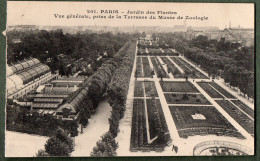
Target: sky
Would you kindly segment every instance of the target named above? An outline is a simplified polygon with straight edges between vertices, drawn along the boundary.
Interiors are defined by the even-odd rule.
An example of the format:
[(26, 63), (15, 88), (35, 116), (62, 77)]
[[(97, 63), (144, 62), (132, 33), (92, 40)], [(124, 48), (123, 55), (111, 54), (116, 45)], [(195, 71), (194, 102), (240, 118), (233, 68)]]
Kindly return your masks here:
[[(53, 26), (84, 26), (90, 25), (113, 26), (132, 26), (133, 24), (136, 26), (164, 26), (171, 27), (175, 25), (180, 25), (184, 23), (184, 20), (176, 19), (179, 16), (184, 17), (188, 16), (192, 17), (196, 16), (201, 17), (208, 17), (208, 20), (186, 20), (188, 26), (216, 26), (220, 28), (228, 27), (230, 22), (232, 27), (237, 27), (239, 26), (245, 28), (254, 28), (254, 7), (253, 3), (186, 3), (146, 2), (54, 2), (40, 1), (42, 2), (24, 1), (7, 1), (7, 26), (18, 25), (30, 25)], [(170, 19), (164, 20), (158, 19), (158, 15), (155, 15), (157, 19), (144, 19), (140, 20), (132, 19), (124, 19), (123, 15), (129, 11), (144, 11), (145, 14), (133, 14), (128, 16), (150, 16), (150, 14), (146, 14), (147, 11), (156, 11), (175, 12), (178, 14), (164, 14), (164, 16), (168, 16), (175, 17), (175, 19)], [(101, 10), (118, 10), (119, 14), (110, 14), (114, 16), (121, 15), (122, 19), (108, 19), (109, 14), (101, 14)], [(87, 15), (92, 18), (92, 19), (86, 18), (67, 18), (69, 14), (76, 15), (76, 14), (83, 15)], [(100, 18), (93, 19), (93, 17), (98, 15), (106, 16), (106, 19)], [(54, 14), (64, 15), (64, 18), (55, 18)], [(88, 13), (88, 10), (95, 10), (99, 13)]]

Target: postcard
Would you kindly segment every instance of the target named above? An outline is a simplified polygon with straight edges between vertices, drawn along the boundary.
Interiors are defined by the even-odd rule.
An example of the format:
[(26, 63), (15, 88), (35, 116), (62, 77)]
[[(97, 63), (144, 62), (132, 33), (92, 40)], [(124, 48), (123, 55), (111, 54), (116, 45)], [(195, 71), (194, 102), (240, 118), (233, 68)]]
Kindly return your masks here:
[(158, 2), (87, 2), (7, 1), (6, 46), (6, 86), (5, 157), (89, 157), (140, 156), (235, 156), (254, 155), (255, 151), (255, 45), (255, 12), (253, 3), (190, 3)]

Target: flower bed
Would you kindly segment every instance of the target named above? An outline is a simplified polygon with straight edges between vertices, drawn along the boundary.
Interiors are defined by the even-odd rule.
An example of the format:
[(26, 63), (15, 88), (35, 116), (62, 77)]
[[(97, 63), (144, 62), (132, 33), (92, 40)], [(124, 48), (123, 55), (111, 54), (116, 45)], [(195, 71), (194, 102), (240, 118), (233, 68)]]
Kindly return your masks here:
[(165, 71), (164, 70), (162, 66), (158, 60), (158, 59), (154, 57), (150, 57), (151, 60), (154, 67), (154, 69), (157, 75), (157, 77), (164, 78), (169, 78), (169, 77)]
[(224, 89), (214, 82), (210, 82), (210, 85), (213, 87), (225, 96), (225, 97), (230, 98), (237, 98), (235, 97)]
[(169, 82), (171, 81), (160, 81), (160, 82), (163, 92), (188, 92), (199, 93), (199, 92), (195, 86), (191, 83), (187, 81), (185, 82), (173, 81)]
[[(133, 152), (140, 151), (148, 152), (151, 151), (156, 151), (160, 152), (163, 151), (166, 144), (169, 140), (170, 139), (169, 134), (165, 134), (165, 140), (163, 141), (157, 138), (152, 142), (148, 144), (147, 134), (146, 119), (144, 101), (143, 99), (134, 99), (133, 108), (132, 123), (131, 132), (130, 151), (135, 151)], [(147, 100), (148, 110), (148, 119), (149, 123), (150, 135), (151, 139), (157, 136), (158, 132), (158, 129), (162, 129), (163, 131), (168, 132), (168, 129), (166, 123), (159, 100), (155, 100), (154, 99), (155, 103), (150, 99)], [(159, 120), (155, 119), (154, 115), (158, 116)], [(152, 107), (151, 109), (152, 105), (154, 105), (153, 108)]]
[(190, 69), (192, 69), (190, 70), (195, 72), (195, 77), (193, 78), (207, 79), (208, 79), (208, 77), (199, 71), (191, 65), (181, 58), (177, 58), (179, 61), (185, 65)]
[(143, 82), (139, 81), (135, 81), (134, 93), (134, 97), (144, 97), (143, 88)]
[(149, 61), (147, 57), (142, 57), (143, 68), (144, 72), (144, 77), (151, 77), (151, 73), (152, 71), (150, 66)]
[(146, 97), (150, 97), (155, 96), (153, 97), (158, 97), (158, 95), (155, 85), (155, 83), (151, 81), (148, 81), (144, 82), (145, 89)]
[(161, 129), (164, 133), (166, 133), (168, 132), (168, 128), (166, 122), (159, 99), (151, 100), (153, 99), (148, 99), (146, 100), (147, 102), (148, 120), (149, 120), (150, 138), (152, 139), (157, 136)]
[(134, 76), (139, 77), (143, 77), (142, 68), (141, 62), (141, 58), (139, 57), (137, 57), (136, 68), (136, 74), (135, 72), (136, 75)]
[[(188, 74), (191, 78), (195, 78), (196, 80), (196, 78), (203, 79), (208, 79), (208, 77), (199, 71), (188, 63), (181, 58), (177, 57), (171, 57), (171, 58), (176, 64), (182, 68), (184, 72)], [(193, 73), (195, 74), (192, 74)]]
[(210, 97), (215, 98), (222, 98), (224, 97), (213, 88), (210, 86), (208, 82), (197, 82), (197, 83)]
[(254, 118), (254, 110), (249, 107), (245, 104), (239, 100), (233, 100), (231, 101), (246, 113), (250, 116)]
[(168, 104), (201, 104), (210, 105), (210, 102), (201, 94), (177, 94), (169, 93), (165, 93), (165, 97)]
[(169, 71), (167, 72), (173, 73), (171, 74), (175, 77), (173, 78), (183, 78), (184, 76), (183, 75), (175, 65), (166, 57), (161, 57), (162, 61), (167, 64), (168, 69)]
[(253, 120), (250, 118), (235, 106), (229, 101), (227, 100), (216, 100), (216, 101), (230, 116), (239, 124), (250, 134), (254, 134), (254, 120)]

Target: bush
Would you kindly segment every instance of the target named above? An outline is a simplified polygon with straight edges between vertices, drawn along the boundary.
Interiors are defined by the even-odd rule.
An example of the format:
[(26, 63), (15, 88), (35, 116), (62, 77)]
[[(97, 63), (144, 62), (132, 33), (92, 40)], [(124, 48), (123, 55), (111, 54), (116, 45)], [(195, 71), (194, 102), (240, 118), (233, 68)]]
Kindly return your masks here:
[(115, 156), (117, 155), (116, 150), (118, 148), (118, 144), (116, 143), (114, 137), (111, 135), (112, 134), (108, 132), (106, 133), (102, 136), (101, 135), (101, 140), (97, 141), (95, 148), (94, 146), (92, 153), (91, 151), (91, 156), (100, 157), (108, 157)]
[(36, 157), (49, 157), (50, 156), (45, 150), (41, 149), (36, 153)]
[(184, 100), (188, 100), (189, 98), (188, 94), (186, 93), (184, 94), (183, 95), (182, 99)]
[(62, 128), (58, 128), (54, 133), (54, 135), (48, 139), (45, 145), (45, 149), (48, 154), (50, 154), (50, 156), (70, 156), (71, 153), (74, 149), (73, 141), (70, 136), (69, 138), (67, 131), (66, 133)]

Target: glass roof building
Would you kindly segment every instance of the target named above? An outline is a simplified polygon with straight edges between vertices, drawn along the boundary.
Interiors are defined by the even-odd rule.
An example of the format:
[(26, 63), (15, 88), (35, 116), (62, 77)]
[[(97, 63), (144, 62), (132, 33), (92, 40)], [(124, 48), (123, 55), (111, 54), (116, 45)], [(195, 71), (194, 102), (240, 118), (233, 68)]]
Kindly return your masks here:
[[(37, 80), (37, 81), (43, 79), (48, 75), (52, 75), (51, 74), (50, 68), (46, 65), (41, 63), (38, 59), (34, 58), (30, 58), (22, 61), (18, 61), (17, 63), (13, 64), (7, 64), (6, 69), (6, 88), (7, 96), (13, 95), (14, 93), (18, 92), (23, 89), (30, 84), (31, 84)], [(18, 94), (20, 95), (16, 95), (16, 97), (20, 97), (24, 94)], [(30, 89), (23, 93), (28, 93)], [(35, 85), (33, 88), (37, 86)], [(39, 82), (38, 85), (40, 84)]]

